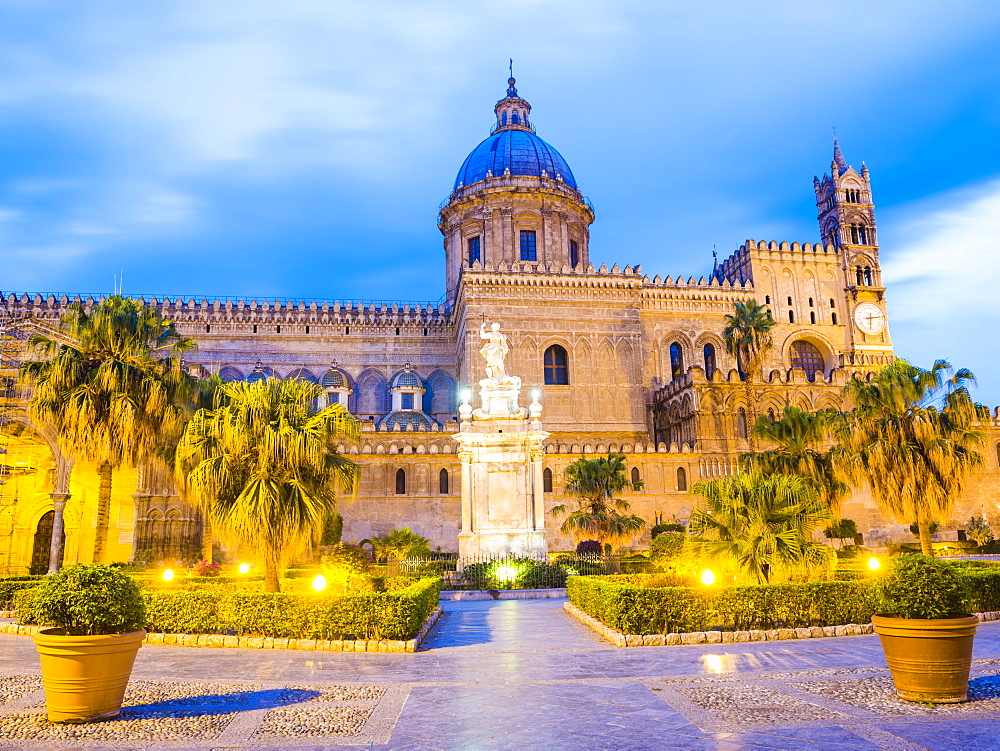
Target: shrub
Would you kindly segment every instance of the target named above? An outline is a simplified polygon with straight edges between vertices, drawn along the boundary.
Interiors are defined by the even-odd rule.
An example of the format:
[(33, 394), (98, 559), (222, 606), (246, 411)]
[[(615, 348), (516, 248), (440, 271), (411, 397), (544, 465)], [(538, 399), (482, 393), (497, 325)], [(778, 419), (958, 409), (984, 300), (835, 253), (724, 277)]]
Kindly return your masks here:
[(483, 563), (469, 564), (463, 568), (463, 578), (473, 586), (479, 589), (497, 590), (561, 588), (566, 586), (567, 570), (560, 565), (532, 559), (510, 558)]
[(678, 532), (684, 534), (686, 530), (683, 524), (673, 522), (675, 523), (659, 523), (654, 525), (651, 529), (651, 538), (654, 540), (664, 533), (671, 532)]
[(680, 556), (682, 552), (686, 538), (685, 533), (674, 531), (669, 531), (661, 534), (654, 538), (651, 543), (649, 556), (651, 561), (658, 564), (663, 564), (671, 562)]
[(14, 609), (14, 600), (16, 593), (22, 590), (36, 587), (40, 585), (44, 579), (44, 576), (20, 576), (18, 577), (6, 577), (0, 580), (0, 610), (7, 610)]
[(575, 551), (577, 556), (600, 556), (603, 552), (603, 548), (600, 542), (596, 540), (589, 540), (583, 540), (578, 543)]
[(205, 560), (199, 560), (190, 567), (189, 571), (192, 576), (215, 577), (219, 576), (221, 572), (221, 567), (219, 563), (209, 562)]
[(903, 618), (936, 619), (960, 616), (969, 612), (970, 596), (968, 581), (958, 568), (929, 556), (915, 555), (893, 559), (891, 570), (881, 583), (880, 590), (887, 612)]
[(38, 589), (34, 597), (34, 607), (38, 621), (64, 629), (67, 635), (82, 636), (127, 633), (140, 630), (145, 620), (145, 608), (140, 589), (134, 580), (120, 570), (97, 564), (77, 564), (49, 577)]
[(40, 588), (37, 584), (36, 586), (19, 590), (14, 593), (12, 603), (13, 609), (17, 611), (20, 623), (28, 625), (40, 625), (35, 606), (35, 596)]
[(367, 572), (371, 566), (372, 560), (368, 552), (363, 547), (342, 543), (332, 545), (321, 557), (322, 568), (326, 570), (340, 570), (355, 574), (361, 574)]

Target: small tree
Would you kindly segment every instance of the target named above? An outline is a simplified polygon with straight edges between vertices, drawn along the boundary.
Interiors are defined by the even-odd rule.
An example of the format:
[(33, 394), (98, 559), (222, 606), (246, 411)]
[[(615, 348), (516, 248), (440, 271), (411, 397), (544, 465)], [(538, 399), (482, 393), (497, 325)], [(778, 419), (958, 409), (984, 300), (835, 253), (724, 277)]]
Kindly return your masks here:
[(836, 521), (828, 527), (824, 529), (824, 536), (828, 539), (838, 540), (842, 550), (843, 546), (843, 540), (848, 539), (854, 540), (858, 532), (857, 526), (855, 520), (844, 518)]
[(630, 503), (614, 496), (626, 488), (640, 489), (643, 482), (632, 483), (627, 476), (624, 454), (609, 454), (606, 458), (600, 457), (592, 459), (580, 458), (566, 468), (566, 492), (577, 497), (578, 508), (570, 513), (565, 503), (553, 507), (551, 513), (557, 516), (569, 513), (559, 529), (575, 539), (594, 539), (603, 544), (628, 540), (640, 534), (646, 522), (636, 515), (622, 513), (630, 510)]
[(966, 525), (967, 536), (975, 542), (978, 546), (983, 546), (994, 540), (994, 537), (991, 528), (985, 519), (981, 516), (975, 516), (970, 518)]
[(753, 472), (696, 483), (692, 490), (706, 499), (707, 509), (694, 509), (691, 520), (689, 542), (707, 557), (735, 564), (749, 580), (763, 584), (778, 576), (798, 571), (812, 573), (829, 570), (834, 553), (828, 546), (810, 541), (814, 532), (832, 517), (830, 510), (801, 478), (787, 475), (769, 475)]
[[(725, 316), (726, 324), (722, 332), (727, 352), (735, 357), (740, 374), (744, 384), (750, 420), (748, 424), (752, 428), (756, 422), (756, 395), (754, 385), (765, 359), (773, 344), (771, 331), (776, 324), (771, 314), (770, 309), (757, 303), (754, 299), (734, 303), (734, 312)], [(752, 429), (747, 433), (751, 452), (756, 450), (756, 443)]]

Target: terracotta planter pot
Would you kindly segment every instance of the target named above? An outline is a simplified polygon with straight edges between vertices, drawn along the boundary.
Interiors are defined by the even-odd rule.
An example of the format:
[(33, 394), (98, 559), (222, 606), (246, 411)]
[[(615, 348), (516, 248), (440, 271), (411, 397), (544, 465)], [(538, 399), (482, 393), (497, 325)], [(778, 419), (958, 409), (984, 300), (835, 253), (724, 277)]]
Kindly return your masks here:
[(51, 628), (41, 630), (34, 638), (40, 658), (48, 718), (51, 722), (68, 723), (81, 723), (110, 718), (118, 716), (137, 652), (146, 634), (142, 631), (113, 635), (85, 636), (67, 636), (62, 629)]
[(899, 697), (905, 700), (938, 703), (957, 703), (966, 702), (974, 639), (978, 620), (975, 616), (945, 619), (909, 619), (886, 616), (872, 616), (875, 633), (879, 635), (889, 668)]

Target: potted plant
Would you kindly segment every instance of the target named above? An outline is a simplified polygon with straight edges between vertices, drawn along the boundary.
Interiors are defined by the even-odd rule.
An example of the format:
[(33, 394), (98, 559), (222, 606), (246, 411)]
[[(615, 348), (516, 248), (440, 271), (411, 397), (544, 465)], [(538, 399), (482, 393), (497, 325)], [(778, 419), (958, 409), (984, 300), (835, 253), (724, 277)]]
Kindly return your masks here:
[(886, 613), (872, 617), (875, 632), (879, 635), (898, 696), (904, 700), (936, 703), (957, 703), (966, 701), (974, 640), (978, 618), (970, 614), (968, 586), (957, 570), (948, 564), (924, 555), (907, 555), (894, 559), (892, 569), (881, 583), (880, 592)]
[(111, 718), (118, 715), (137, 652), (144, 638), (145, 605), (137, 583), (120, 569), (96, 564), (78, 564), (48, 578), (35, 593), (34, 606), (38, 623), (54, 626), (40, 630), (34, 637), (40, 658), (48, 718), (52, 722), (79, 723)]

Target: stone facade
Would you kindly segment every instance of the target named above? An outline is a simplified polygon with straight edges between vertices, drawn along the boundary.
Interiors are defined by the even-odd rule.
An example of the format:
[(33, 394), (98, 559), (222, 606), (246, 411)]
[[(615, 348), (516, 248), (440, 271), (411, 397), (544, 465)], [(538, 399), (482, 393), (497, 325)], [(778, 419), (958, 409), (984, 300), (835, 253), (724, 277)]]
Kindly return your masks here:
[[(734, 360), (726, 353), (720, 333), (734, 302), (754, 298), (770, 307), (779, 325), (758, 386), (758, 412), (779, 414), (785, 404), (810, 409), (840, 406), (843, 383), (854, 373), (868, 374), (894, 359), (880, 269), (869, 171), (851, 168), (836, 145), (829, 173), (814, 182), (821, 243), (747, 242), (701, 277), (648, 276), (640, 267), (593, 266), (588, 229), (596, 216), (561, 156), (533, 133), (527, 105), (511, 82), (491, 135), (469, 156), (437, 220), (444, 239), (447, 303), (425, 305), (260, 299), (148, 299), (200, 345), (189, 364), (195, 372), (220, 374), (223, 378), (298, 377), (323, 383), (331, 400), (342, 401), (364, 422), (362, 442), (342, 449), (363, 468), (358, 493), (341, 501), (346, 540), (360, 540), (405, 525), (430, 538), (434, 547), (456, 551), (461, 523), (458, 394), (484, 377), (478, 328), (485, 319), (500, 322), (510, 341), (507, 370), (520, 376), (527, 392), (539, 388), (545, 411), (544, 495), (546, 510), (561, 502), (564, 468), (581, 455), (621, 451), (644, 488), (626, 494), (635, 512), (651, 522), (655, 514), (685, 516), (697, 502), (692, 483), (734, 473), (738, 454), (747, 449), (747, 402)], [(1, 437), (9, 473), (0, 489), (0, 569), (27, 570), (40, 520), (64, 496), (67, 501), (67, 560), (91, 560), (97, 482), (94, 467), (69, 468), (37, 427), (25, 426), (16, 386), (7, 385)], [(127, 469), (117, 473), (107, 560), (127, 560), (135, 549), (150, 550), (165, 561), (193, 556), (201, 543), (202, 519), (176, 493), (167, 478)], [(9, 295), (2, 361), (9, 379), (31, 331), (52, 333), (70, 296)], [(987, 426), (986, 461), (943, 529), (946, 537), (975, 513), (998, 525), (998, 418)], [(902, 526), (881, 518), (865, 489), (857, 489), (843, 508), (870, 541), (912, 539)], [(550, 550), (570, 547), (546, 513)]]

